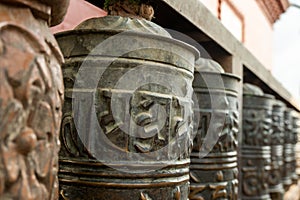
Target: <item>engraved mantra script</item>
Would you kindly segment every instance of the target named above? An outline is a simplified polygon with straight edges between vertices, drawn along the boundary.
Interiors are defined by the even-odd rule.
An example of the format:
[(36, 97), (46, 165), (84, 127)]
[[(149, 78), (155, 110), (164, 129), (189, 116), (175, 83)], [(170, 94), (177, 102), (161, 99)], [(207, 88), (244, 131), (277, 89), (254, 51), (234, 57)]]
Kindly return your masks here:
[[(184, 119), (192, 117), (190, 113), (183, 111), (188, 108), (190, 103), (171, 95), (162, 95), (145, 91), (139, 91), (133, 94), (127, 91), (100, 89), (95, 101), (99, 102), (95, 107), (99, 123), (105, 135), (114, 147), (124, 152), (141, 153), (148, 153), (153, 152), (156, 158), (156, 151), (161, 149), (167, 155), (159, 155), (169, 157), (186, 157), (188, 153), (191, 141), (190, 137), (191, 123), (192, 119)], [(99, 145), (101, 139), (95, 134), (82, 136), (78, 137), (71, 113), (66, 112), (62, 123), (62, 135), (63, 149), (67, 150), (60, 153), (65, 156), (66, 151), (70, 153), (74, 156), (90, 157), (90, 155), (81, 144), (81, 141), (86, 141), (85, 147), (89, 147), (95, 145)], [(180, 150), (175, 145), (178, 141), (182, 141)], [(111, 105), (112, 101), (115, 107), (112, 110)], [(67, 99), (65, 104), (72, 103)]]

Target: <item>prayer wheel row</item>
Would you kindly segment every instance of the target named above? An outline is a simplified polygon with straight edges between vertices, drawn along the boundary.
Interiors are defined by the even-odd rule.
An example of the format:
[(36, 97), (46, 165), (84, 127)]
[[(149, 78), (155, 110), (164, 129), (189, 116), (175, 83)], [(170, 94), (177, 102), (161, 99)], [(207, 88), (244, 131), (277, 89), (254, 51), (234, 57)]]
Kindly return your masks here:
[[(299, 135), (300, 131), (300, 116), (298, 113), (298, 118), (294, 121), (295, 127), (294, 132), (295, 130), (294, 135), (295, 133), (295, 138), (297, 142), (295, 146), (296, 162), (296, 173), (298, 176), (299, 178), (300, 174), (300, 133)], [(296, 138), (297, 136), (297, 140)]]
[[(167, 199), (237, 199), (238, 186), (237, 141), (239, 125), (238, 110), (238, 77), (221, 72), (203, 72), (201, 68), (208, 68), (206, 60), (194, 75), (195, 60), (198, 59), (197, 51), (188, 45), (173, 39), (163, 29), (157, 34), (152, 33), (158, 29), (155, 24), (141, 20), (132, 20), (116, 17), (107, 17), (100, 19), (93, 19), (86, 21), (74, 30), (56, 35), (58, 42), (63, 52), (66, 62), (62, 68), (65, 87), (65, 98), (61, 134), (60, 169), (59, 174), (61, 199)], [(135, 27), (140, 27), (141, 22), (144, 26), (142, 30), (128, 31)], [(113, 31), (106, 25), (113, 24)], [(212, 67), (222, 68), (214, 63)], [(192, 86), (193, 78), (194, 94)]]
[[(68, 0), (60, 1), (39, 0), (31, 1), (1, 1), (0, 10), (4, 17), (0, 26), (1, 34), (1, 71), (0, 120), (1, 133), (0, 148), (0, 199), (39, 199), (154, 200), (235, 200), (239, 199), (282, 200), (284, 192), (293, 184), (297, 183), (300, 172), (298, 135), (300, 127), (300, 119), (299, 114), (253, 85), (244, 84), (242, 112), (242, 132), (240, 132), (240, 78), (224, 72), (221, 66), (211, 60), (199, 58), (199, 52), (193, 47), (171, 37), (167, 31), (149, 21), (112, 16), (85, 21), (72, 31), (61, 33), (56, 36), (66, 62), (62, 67), (63, 75), (59, 69), (63, 59), (47, 26), (57, 24), (67, 10)], [(60, 145), (59, 160), (59, 170), (57, 154)], [(19, 61), (15, 62), (11, 57), (18, 57)], [(65, 92), (61, 81), (62, 74)], [(58, 189), (57, 171), (59, 182)]]
[[(296, 132), (295, 127), (298, 123), (298, 116), (275, 98), (250, 85), (244, 86), (242, 133), (240, 133), (239, 103), (240, 79), (232, 74), (225, 73), (220, 66), (211, 60), (200, 58), (196, 49), (171, 37), (167, 32), (151, 22), (111, 16), (104, 18), (87, 20), (74, 30), (56, 35), (66, 61), (62, 68), (65, 88), (65, 98), (60, 138), (61, 142), (59, 179), (60, 183), (60, 199), (117, 199), (148, 200), (152, 199), (175, 200), (221, 199), (236, 200), (240, 191), (241, 199), (283, 199), (284, 188), (289, 187), (297, 177), (295, 176), (296, 162), (294, 150)], [(241, 158), (238, 166), (238, 154)]]
[(242, 199), (274, 199), (278, 200), (283, 199), (284, 192), (288, 190), (291, 185), (297, 183), (298, 179), (296, 172), (296, 163), (295, 148), (299, 126), (299, 114), (291, 109), (286, 107), (286, 105), (272, 96), (264, 94), (258, 87), (245, 83), (243, 97), (243, 138), (241, 146), (241, 156), (242, 192)]

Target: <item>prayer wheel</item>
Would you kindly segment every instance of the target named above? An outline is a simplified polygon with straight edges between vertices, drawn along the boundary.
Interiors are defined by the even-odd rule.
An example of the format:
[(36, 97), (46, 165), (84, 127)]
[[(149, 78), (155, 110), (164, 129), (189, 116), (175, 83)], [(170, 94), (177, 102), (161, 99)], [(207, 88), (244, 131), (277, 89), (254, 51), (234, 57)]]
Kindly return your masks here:
[(283, 160), (283, 156), (284, 134), (284, 116), (285, 104), (278, 100), (274, 100), (274, 102), (272, 114), (272, 123), (271, 146), (271, 169), (268, 180), (269, 188), (269, 192), (271, 196), (272, 200), (282, 200), (283, 198), (284, 190), (282, 180)]
[(243, 101), (243, 129), (241, 153), (241, 158), (242, 188), (242, 200), (254, 199), (269, 200), (271, 199), (269, 194), (268, 179), (271, 167), (271, 148), (272, 114), (273, 96), (264, 94), (258, 87), (248, 84), (244, 84)]
[(196, 63), (193, 86), (198, 102), (197, 108), (194, 108), (195, 118), (199, 124), (195, 130), (196, 135), (191, 156), (190, 177), (191, 178), (189, 200), (208, 199), (228, 199), (236, 200), (238, 192), (238, 174), (237, 153), (239, 125), (238, 98), (239, 78), (231, 74), (223, 72), (218, 64), (211, 60), (200, 59)]
[(195, 59), (199, 58), (199, 52), (192, 47), (180, 41), (171, 38), (168, 33), (158, 26), (148, 21), (111, 16), (101, 18), (89, 19), (81, 24), (74, 30), (58, 34), (57, 39), (64, 55), (66, 62), (62, 68), (66, 91), (61, 130), (61, 142), (59, 179), (62, 199), (99, 199), (103, 200), (118, 199), (134, 200), (163, 199), (188, 199), (190, 153), (192, 141), (193, 120), (192, 99), (192, 83)]
[(292, 113), (292, 109), (288, 108), (287, 107), (284, 113), (285, 126), (284, 129), (284, 149), (283, 154), (284, 162), (282, 174), (282, 177), (285, 190), (287, 191), (292, 184), (292, 168), (294, 157), (293, 159), (294, 155), (293, 150), (294, 152), (293, 145), (293, 124)]
[(298, 176), (299, 178), (300, 174), (300, 133), (299, 135), (300, 131), (300, 113), (298, 113), (296, 122), (295, 124), (296, 126), (294, 130), (295, 130), (295, 134), (297, 135), (297, 143), (295, 147), (296, 161), (296, 173)]
[(297, 169), (297, 161), (296, 148), (298, 140), (299, 124), (299, 113), (294, 110), (293, 109), (292, 116), (292, 124), (293, 128), (292, 135), (293, 139), (292, 140), (293, 149), (292, 162), (292, 166), (291, 170), (292, 174), (291, 176), (293, 184), (296, 184), (297, 186), (298, 180), (298, 176), (296, 171)]

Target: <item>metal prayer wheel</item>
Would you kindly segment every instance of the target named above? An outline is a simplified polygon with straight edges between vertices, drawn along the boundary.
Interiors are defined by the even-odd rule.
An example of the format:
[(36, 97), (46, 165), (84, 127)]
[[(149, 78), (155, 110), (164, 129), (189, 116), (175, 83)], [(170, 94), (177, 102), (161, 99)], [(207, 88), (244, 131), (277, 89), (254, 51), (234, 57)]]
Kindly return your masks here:
[(163, 199), (170, 200), (188, 199), (190, 153), (192, 140), (193, 121), (192, 98), (192, 84), (195, 59), (199, 57), (197, 50), (187, 44), (171, 38), (163, 29), (148, 21), (109, 16), (107, 17), (87, 20), (72, 31), (61, 33), (56, 36), (65, 58), (66, 62), (62, 68), (66, 90), (61, 131), (61, 140), (62, 146), (59, 159), (60, 167), (59, 175), (61, 199), (119, 199), (134, 200)]
[(296, 173), (298, 176), (299, 178), (300, 174), (300, 133), (299, 135), (300, 131), (300, 113), (298, 113), (297, 116), (295, 123), (296, 126), (294, 128), (295, 133), (297, 136), (297, 143), (295, 147), (296, 161)]
[(264, 94), (260, 89), (254, 86), (248, 84), (244, 85), (243, 102), (243, 130), (241, 154), (242, 199), (256, 199), (267, 200), (271, 199), (269, 193), (268, 180), (271, 167), (271, 145), (270, 147), (272, 128), (272, 114), (273, 96)]
[(297, 163), (296, 146), (298, 141), (299, 123), (299, 113), (294, 110), (293, 109), (292, 116), (292, 124), (293, 128), (292, 135), (293, 139), (292, 140), (293, 150), (292, 167), (291, 171), (292, 173), (292, 182), (297, 185), (298, 181), (298, 176), (296, 172), (297, 168)]
[[(196, 121), (199, 124), (195, 130), (196, 135), (194, 140), (193, 149), (191, 154), (190, 177), (190, 191), (189, 200), (208, 199), (237, 199), (238, 187), (238, 173), (237, 154), (239, 122), (238, 105), (238, 98), (239, 78), (231, 74), (216, 71), (208, 69), (209, 65), (215, 66), (217, 64), (212, 61), (200, 59), (196, 64), (193, 86), (198, 103), (194, 110)], [(199, 67), (201, 64), (203, 68)]]
[(283, 182), (285, 190), (287, 191), (292, 184), (292, 172), (294, 156), (293, 150), (294, 152), (293, 137), (293, 128), (292, 109), (288, 108), (287, 108), (284, 113), (285, 122), (285, 126), (284, 145), (284, 151), (283, 153), (284, 163), (282, 175)]
[(271, 168), (269, 176), (268, 175), (269, 192), (272, 200), (282, 200), (283, 198), (284, 190), (282, 182), (283, 159), (283, 155), (284, 133), (284, 116), (285, 104), (278, 100), (274, 100), (274, 102), (272, 114), (272, 122), (271, 145)]

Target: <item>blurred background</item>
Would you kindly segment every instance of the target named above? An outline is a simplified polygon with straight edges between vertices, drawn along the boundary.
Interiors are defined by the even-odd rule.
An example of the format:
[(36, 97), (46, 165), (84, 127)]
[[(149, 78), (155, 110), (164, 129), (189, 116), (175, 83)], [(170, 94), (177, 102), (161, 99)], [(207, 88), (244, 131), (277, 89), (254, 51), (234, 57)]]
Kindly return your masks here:
[(273, 64), (272, 73), (294, 96), (299, 102), (300, 98), (300, 7), (293, 6), (293, 4), (300, 6), (300, 0), (289, 0), (291, 5), (286, 12), (281, 15), (279, 20), (275, 23), (273, 27), (274, 31), (274, 49)]

